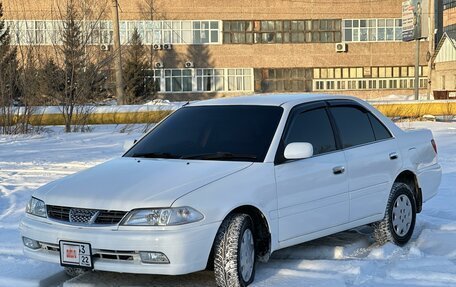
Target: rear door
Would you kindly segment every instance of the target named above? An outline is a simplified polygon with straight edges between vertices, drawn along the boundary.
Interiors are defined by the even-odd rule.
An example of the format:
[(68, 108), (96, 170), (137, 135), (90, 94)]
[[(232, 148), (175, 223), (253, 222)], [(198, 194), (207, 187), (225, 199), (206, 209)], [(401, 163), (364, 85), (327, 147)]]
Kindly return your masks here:
[(385, 203), (390, 191), (390, 188), (395, 176), (401, 167), (401, 159), (399, 158), (397, 142), (388, 130), (373, 114), (357, 103), (349, 100), (330, 102), (330, 111), (335, 121), (344, 151), (347, 162), (347, 173), (349, 185), (350, 207), (350, 221), (368, 220), (374, 217), (382, 217), (385, 211)]
[[(279, 238), (281, 242), (347, 223), (349, 219), (348, 183), (346, 173), (344, 172), (345, 160), (344, 152), (340, 150), (332, 126), (325, 103), (315, 103), (296, 108), (292, 111), (283, 135), (281, 146), (278, 151), (275, 169), (278, 199), (279, 217)], [(286, 161), (283, 157), (284, 146), (293, 142), (310, 142), (314, 148), (314, 154), (312, 158)]]

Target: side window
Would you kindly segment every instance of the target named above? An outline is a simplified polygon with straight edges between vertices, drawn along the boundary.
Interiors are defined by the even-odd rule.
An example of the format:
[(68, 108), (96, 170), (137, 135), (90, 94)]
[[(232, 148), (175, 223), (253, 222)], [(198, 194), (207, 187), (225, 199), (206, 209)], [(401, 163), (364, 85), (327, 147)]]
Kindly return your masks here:
[(290, 127), (285, 138), (285, 145), (294, 142), (308, 142), (312, 144), (314, 149), (314, 155), (320, 154), (336, 150), (336, 146), (335, 139), (328, 115), (325, 109), (318, 109), (307, 111), (295, 115), (292, 120)]
[(391, 138), (392, 136), (385, 126), (373, 115), (370, 113), (368, 113), (369, 118), (372, 125), (372, 126), (376, 140), (381, 140)]
[(361, 110), (355, 107), (347, 106), (337, 106), (330, 109), (333, 115), (339, 130), (342, 143), (343, 147), (346, 148), (350, 147), (375, 141), (375, 136), (371, 124), (369, 120), (368, 113)]

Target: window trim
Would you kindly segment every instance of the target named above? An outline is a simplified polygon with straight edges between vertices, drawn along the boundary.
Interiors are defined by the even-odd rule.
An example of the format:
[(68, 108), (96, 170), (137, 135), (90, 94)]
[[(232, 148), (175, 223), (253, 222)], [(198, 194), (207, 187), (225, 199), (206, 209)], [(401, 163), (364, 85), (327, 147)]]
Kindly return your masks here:
[[(275, 166), (306, 159), (287, 160), (283, 158), (284, 148), (285, 150), (284, 142), (284, 138), (290, 127), (292, 118), (297, 113), (308, 111), (315, 109), (324, 108), (328, 115), (336, 142), (336, 150), (312, 156), (311, 158), (322, 156), (337, 152), (344, 151), (365, 146), (379, 143), (396, 139), (395, 135), (391, 132), (390, 128), (383, 123), (378, 117), (367, 108), (361, 104), (355, 101), (343, 99), (336, 99), (334, 100), (321, 100), (299, 104), (291, 109), (288, 115), (287, 121), (285, 125), (275, 155), (274, 164)], [(338, 127), (335, 119), (331, 111), (331, 107), (335, 107), (337, 106), (349, 106), (357, 108), (367, 113), (369, 113), (380, 122), (383, 127), (387, 130), (390, 135), (390, 138), (378, 140), (376, 138), (374, 141), (353, 146), (345, 148), (342, 145), (342, 140), (340, 135), (340, 131)], [(374, 134), (374, 138), (376, 137), (370, 120), (368, 116), (370, 125)]]
[(345, 148), (342, 146), (341, 150), (349, 150), (351, 149), (369, 145), (391, 140), (395, 139), (394, 135), (388, 127), (374, 114), (370, 110), (359, 103), (355, 101), (349, 100), (341, 100), (338, 99), (334, 100), (330, 100), (326, 101), (328, 105), (328, 111), (334, 121), (335, 127), (337, 131), (337, 134), (342, 145), (341, 133), (338, 126), (334, 116), (331, 111), (331, 107), (351, 107), (359, 109), (365, 113), (369, 114), (379, 121), (383, 127), (387, 130), (390, 135), (390, 137), (386, 139), (377, 140), (369, 117), (367, 117), (373, 133), (375, 140), (370, 142), (365, 143), (352, 146)]
[(317, 100), (319, 101), (308, 102), (296, 105), (290, 111), (288, 115), (287, 120), (281, 135), (278, 147), (277, 148), (274, 161), (274, 165), (276, 166), (297, 161), (304, 160), (306, 159), (300, 159), (288, 160), (283, 157), (285, 147), (284, 143), (285, 137), (289, 131), (292, 122), (297, 114), (318, 109), (324, 109), (328, 117), (333, 132), (334, 140), (335, 138), (336, 149), (325, 153), (314, 155), (313, 154), (311, 158), (322, 156), (342, 151), (341, 143), (338, 132), (335, 128), (333, 119), (331, 114), (329, 113), (327, 101), (323, 100)]

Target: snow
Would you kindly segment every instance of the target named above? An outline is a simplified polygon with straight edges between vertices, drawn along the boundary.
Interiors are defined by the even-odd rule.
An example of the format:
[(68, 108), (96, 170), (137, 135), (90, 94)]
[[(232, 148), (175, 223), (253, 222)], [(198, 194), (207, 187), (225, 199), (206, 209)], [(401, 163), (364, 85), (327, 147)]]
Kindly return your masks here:
[[(432, 128), (438, 146), (440, 161), (443, 167), (443, 176), (438, 195), (424, 205), (423, 212), (418, 215), (414, 234), (410, 243), (402, 248), (389, 243), (383, 246), (374, 245), (370, 237), (372, 230), (366, 226), (337, 234), (275, 252), (268, 263), (259, 263), (253, 287), (276, 286), (375, 286), (456, 286), (456, 122), (404, 122), (398, 124), (403, 128)], [(22, 255), (22, 244), (18, 229), (18, 225), (28, 199), (34, 189), (48, 182), (119, 156), (127, 145), (142, 135), (143, 126), (108, 126), (95, 126), (92, 132), (64, 134), (61, 127), (48, 128), (46, 132), (36, 135), (0, 136), (0, 286), (47, 286), (53, 282), (50, 278), (57, 278), (59, 285), (69, 278), (58, 277), (62, 269), (58, 266), (28, 259)], [(207, 271), (183, 276), (153, 276), (97, 272), (84, 275), (65, 282), (65, 286), (213, 286), (213, 274)]]
[[(171, 111), (176, 110), (186, 104), (187, 102), (150, 102), (143, 105), (118, 105), (82, 106), (77, 106), (74, 108), (78, 111), (85, 112), (93, 114), (106, 113), (118, 113), (139, 112), (162, 111)], [(37, 115), (48, 114), (61, 114), (63, 110), (61, 106), (37, 106), (33, 108), (33, 114), (39, 114)], [(18, 107), (18, 113), (22, 115), (25, 111), (23, 107)]]

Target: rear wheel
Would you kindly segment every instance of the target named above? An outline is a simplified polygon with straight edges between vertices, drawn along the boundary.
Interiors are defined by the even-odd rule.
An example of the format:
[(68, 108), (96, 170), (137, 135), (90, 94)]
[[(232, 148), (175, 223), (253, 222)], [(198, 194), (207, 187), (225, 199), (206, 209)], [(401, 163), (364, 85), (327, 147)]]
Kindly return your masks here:
[(234, 214), (224, 220), (217, 234), (214, 249), (214, 270), (217, 286), (222, 287), (243, 287), (248, 285), (254, 280), (256, 255), (255, 246), (255, 241), (253, 229), (253, 223), (251, 217), (245, 214)]
[(410, 239), (413, 233), (416, 219), (416, 205), (414, 197), (410, 187), (403, 183), (394, 183), (389, 197), (384, 219), (374, 225), (374, 238), (378, 243), (383, 244), (389, 241), (401, 246), (407, 243)]

